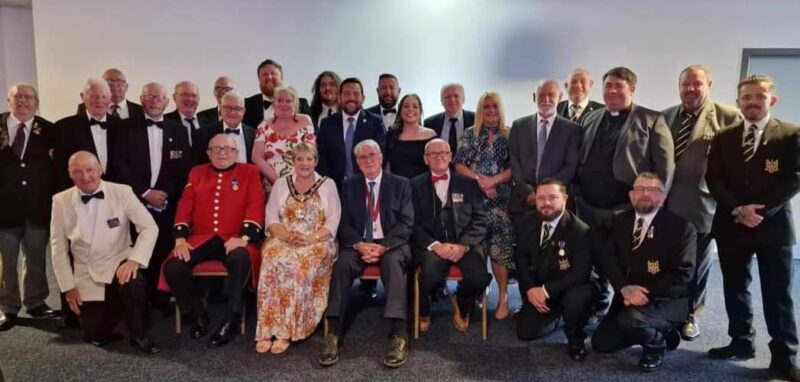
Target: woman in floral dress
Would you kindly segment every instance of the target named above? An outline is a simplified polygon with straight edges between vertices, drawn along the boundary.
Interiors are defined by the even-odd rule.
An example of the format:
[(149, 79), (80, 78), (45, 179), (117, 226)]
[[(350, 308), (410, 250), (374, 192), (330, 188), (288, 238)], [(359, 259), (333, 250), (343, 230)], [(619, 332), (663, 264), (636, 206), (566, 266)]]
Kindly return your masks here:
[(318, 156), (315, 146), (308, 143), (298, 143), (289, 154), (294, 164), (294, 172), (277, 180), (274, 184), (266, 208), (266, 226), (271, 236), (262, 249), (262, 260), (258, 285), (257, 304), (256, 351), (260, 353), (270, 352), (274, 354), (284, 353), (292, 341), (302, 340), (312, 334), (321, 319), (326, 307), (331, 271), (336, 255), (335, 237), (341, 214), (341, 208), (335, 183), (327, 177), (322, 177), (315, 172)]

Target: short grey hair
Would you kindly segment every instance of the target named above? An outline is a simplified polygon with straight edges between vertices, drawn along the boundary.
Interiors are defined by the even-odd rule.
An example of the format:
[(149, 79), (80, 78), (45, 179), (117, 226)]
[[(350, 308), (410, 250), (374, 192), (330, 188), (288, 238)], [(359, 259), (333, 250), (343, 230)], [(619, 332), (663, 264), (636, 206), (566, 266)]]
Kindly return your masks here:
[(87, 79), (87, 80), (83, 89), (87, 90), (93, 87), (98, 86), (105, 89), (109, 94), (110, 92), (110, 87), (107, 81), (103, 79), (94, 77)]
[(7, 96), (8, 99), (10, 99), (15, 89), (18, 91), (18, 89), (23, 88), (27, 88), (33, 91), (35, 100), (39, 103), (39, 98), (38, 91), (35, 86), (31, 85), (32, 84), (25, 83), (19, 82), (21, 83), (16, 83), (12, 85), (9, 89)]
[(371, 139), (367, 139), (367, 140), (360, 141), (360, 142), (356, 144), (353, 150), (353, 151), (357, 156), (364, 148), (368, 147), (372, 148), (378, 152), (382, 154), (382, 151), (380, 145), (375, 141)]
[(233, 90), (224, 94), (222, 98), (221, 97), (221, 101), (225, 101), (223, 100), (230, 98), (237, 100), (237, 102), (242, 103), (244, 102), (244, 97), (238, 92), (234, 90)]
[(563, 94), (562, 87), (561, 89), (561, 85), (557, 80), (551, 79), (545, 79), (538, 82), (534, 93), (534, 97), (538, 94), (545, 85), (551, 84), (555, 86), (557, 91), (562, 94)]

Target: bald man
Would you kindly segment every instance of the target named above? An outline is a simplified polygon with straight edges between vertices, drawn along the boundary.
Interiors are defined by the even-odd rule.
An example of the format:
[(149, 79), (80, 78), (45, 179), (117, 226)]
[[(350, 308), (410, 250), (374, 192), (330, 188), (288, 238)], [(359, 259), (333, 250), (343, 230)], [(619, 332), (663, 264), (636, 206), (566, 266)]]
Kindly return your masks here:
[[(114, 68), (109, 68), (102, 75), (102, 79), (108, 83), (111, 93), (111, 102), (108, 109), (108, 114), (117, 118), (125, 120), (132, 118), (143, 118), (143, 113), (141, 105), (135, 103), (127, 100), (126, 96), (128, 88), (128, 84), (124, 73), (118, 69)], [(83, 114), (85, 111), (85, 106), (83, 103), (78, 105), (77, 114)]]
[(592, 111), (603, 107), (603, 104), (589, 99), (590, 92), (594, 83), (588, 70), (584, 69), (575, 69), (566, 80), (564, 85), (567, 91), (567, 98), (557, 104), (557, 111), (560, 116), (569, 119), (578, 124), (581, 124), (587, 115)]
[(179, 123), (186, 129), (189, 145), (191, 148), (191, 156), (193, 165), (206, 162), (204, 148), (208, 144), (202, 140), (208, 135), (206, 132), (213, 124), (217, 122), (216, 117), (212, 119), (201, 118), (197, 110), (200, 98), (198, 86), (190, 81), (181, 81), (175, 85), (174, 92), (172, 96), (176, 109), (172, 112), (165, 114), (164, 117)]
[[(64, 292), (69, 309), (79, 317), (85, 340), (93, 345), (101, 347), (120, 338), (114, 331), (121, 317), (125, 318), (132, 345), (149, 355), (159, 351), (159, 347), (148, 338), (144, 317), (146, 306), (146, 289), (141, 269), (147, 268), (158, 233), (158, 228), (129, 186), (101, 180), (102, 169), (96, 156), (86, 151), (79, 151), (71, 156), (68, 161), (69, 174), (74, 186), (54, 196), (50, 237), (53, 267), (60, 290)], [(135, 244), (131, 245), (131, 227), (139, 234)]]
[(130, 185), (155, 220), (160, 230), (153, 255), (151, 267), (147, 273), (153, 304), (166, 309), (168, 302), (166, 295), (157, 293), (155, 289), (161, 264), (172, 247), (172, 239), (170, 233), (179, 197), (184, 186), (191, 166), (191, 152), (189, 147), (187, 131), (183, 126), (171, 120), (165, 119), (163, 113), (169, 103), (166, 87), (155, 82), (144, 85), (140, 96), (145, 118), (131, 122), (129, 147), (130, 151), (129, 160), (130, 168), (124, 179), (126, 184)]
[(232, 79), (227, 76), (220, 76), (214, 81), (213, 93), (217, 106), (203, 110), (197, 113), (199, 118), (205, 119), (209, 121), (220, 121), (222, 118), (221, 105), (222, 97), (227, 93), (235, 89), (235, 85)]

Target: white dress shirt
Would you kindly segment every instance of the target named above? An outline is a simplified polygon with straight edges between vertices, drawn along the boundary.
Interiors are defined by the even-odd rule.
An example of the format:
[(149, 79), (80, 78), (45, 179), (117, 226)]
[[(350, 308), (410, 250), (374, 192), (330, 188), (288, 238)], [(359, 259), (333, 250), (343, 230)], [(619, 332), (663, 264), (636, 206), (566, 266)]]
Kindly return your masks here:
[[(585, 99), (578, 103), (580, 107), (577, 111), (577, 116), (576, 114), (575, 118), (580, 118), (581, 115), (585, 112), (589, 102), (589, 98), (587, 96)], [(569, 117), (569, 113), (570, 113), (574, 104), (571, 100), (568, 100), (567, 109), (567, 117)]]
[[(151, 175), (150, 182), (150, 188), (154, 187), (159, 176), (162, 159), (163, 141), (163, 129), (155, 125), (149, 125), (147, 128)], [(152, 120), (158, 122), (163, 121), (163, 116), (158, 119), (154, 119)]]
[(343, 127), (343, 142), (346, 142), (347, 130), (349, 124), (348, 122), (348, 118), (353, 118), (354, 133), (354, 143), (353, 141), (354, 147), (356, 143), (355, 140), (355, 129), (357, 128), (358, 120), (361, 110), (360, 108), (357, 113), (353, 115), (349, 115), (343, 111), (342, 113)]
[(184, 116), (182, 113), (178, 112), (178, 114), (181, 120), (181, 124), (186, 128), (188, 136), (189, 145), (190, 147), (193, 145), (192, 138), (192, 128), (190, 124), (185, 120), (188, 118), (193, 118), (194, 129), (197, 130), (200, 128), (199, 121), (196, 115), (192, 116)]
[[(90, 126), (91, 133), (98, 158), (104, 172), (107, 170), (108, 155), (107, 138), (107, 129), (102, 128), (98, 123)], [(108, 117), (104, 115), (98, 122), (106, 122)], [(90, 120), (95, 118), (92, 115), (87, 112), (87, 118)]]
[(546, 225), (550, 226), (550, 232), (549, 230), (550, 237), (552, 237), (556, 228), (557, 227), (560, 220), (564, 213), (562, 209), (562, 213), (551, 221), (547, 222), (543, 221), (542, 226), (540, 230), (540, 247), (542, 243), (543, 244), (544, 235), (545, 229), (544, 231), (544, 226)]
[(237, 149), (237, 158), (236, 162), (241, 163), (247, 163), (247, 148), (244, 136), (244, 132), (242, 128), (242, 124), (241, 122), (235, 127), (230, 127), (223, 122), (223, 134), (226, 129), (234, 129), (239, 130), (239, 134), (232, 134), (236, 141)]
[(764, 118), (758, 121), (753, 122), (745, 120), (744, 125), (742, 143), (744, 144), (748, 131), (751, 125), (755, 124), (756, 126), (755, 134), (754, 149), (753, 154), (755, 154), (761, 142), (762, 135), (769, 120), (770, 114), (768, 113)]
[(25, 133), (23, 145), (23, 149), (20, 158), (24, 157), (27, 146), (32, 129), (33, 122), (34, 118), (24, 122), (20, 121), (11, 114), (10, 113), (7, 119), (7, 126), (9, 134), (9, 146), (13, 146), (20, 123), (22, 123), (25, 125), (23, 129)]
[(122, 100), (121, 102), (116, 104), (112, 103), (110, 105), (108, 111), (111, 115), (114, 105), (118, 106), (118, 110), (119, 118), (124, 120), (130, 118), (130, 112), (128, 106), (127, 100)]
[(549, 137), (550, 133), (551, 133), (553, 124), (556, 118), (556, 113), (554, 113), (549, 117), (544, 117), (539, 113), (537, 111), (537, 129), (535, 133), (537, 138), (543, 124), (543, 121), (547, 121), (545, 129), (546, 133), (546, 137)]
[(642, 234), (640, 239), (638, 243), (634, 243), (633, 248), (638, 247), (644, 241), (645, 237), (650, 236), (649, 229), (654, 218), (659, 210), (657, 209), (648, 214), (642, 214), (636, 213), (632, 230), (632, 238), (634, 233), (636, 229), (636, 225), (639, 218), (643, 218)]
[(384, 110), (388, 110), (383, 108), (383, 106), (380, 106), (380, 111), (382, 119), (383, 118), (385, 130), (388, 131), (394, 124), (396, 119), (397, 113), (395, 112), (396, 113), (389, 112), (391, 113), (384, 114)]
[[(93, 242), (94, 231), (97, 211), (98, 209), (98, 205), (101, 201), (100, 199), (92, 198), (87, 203), (79, 202), (79, 207), (77, 210), (78, 214), (78, 222), (81, 233), (81, 236), (85, 242), (89, 243)], [(102, 191), (105, 193), (102, 181), (96, 191), (90, 194), (87, 194), (79, 191), (79, 195), (90, 195)]]
[(336, 105), (332, 106), (329, 106), (323, 103), (322, 107), (318, 120), (318, 126), (322, 120), (326, 118), (330, 115), (339, 111), (339, 109)]
[(265, 101), (270, 102), (270, 107), (265, 109), (263, 109), (263, 103), (261, 106), (263, 110), (263, 120), (270, 119), (275, 116), (274, 115), (274, 104), (275, 100), (269, 98), (262, 94), (262, 98), (264, 102)]

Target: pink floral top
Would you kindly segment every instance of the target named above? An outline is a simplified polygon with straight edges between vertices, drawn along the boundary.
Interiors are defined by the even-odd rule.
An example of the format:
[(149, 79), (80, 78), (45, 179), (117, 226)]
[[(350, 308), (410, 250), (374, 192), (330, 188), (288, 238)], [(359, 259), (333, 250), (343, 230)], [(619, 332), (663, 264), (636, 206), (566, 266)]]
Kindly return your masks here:
[(263, 121), (258, 128), (255, 140), (256, 144), (264, 144), (264, 155), (267, 162), (277, 173), (280, 178), (293, 172), (293, 165), (290, 153), (291, 149), (297, 144), (304, 142), (316, 144), (316, 135), (315, 137), (313, 126), (309, 125), (299, 129), (293, 136), (284, 136), (280, 135), (274, 131), (268, 121)]

